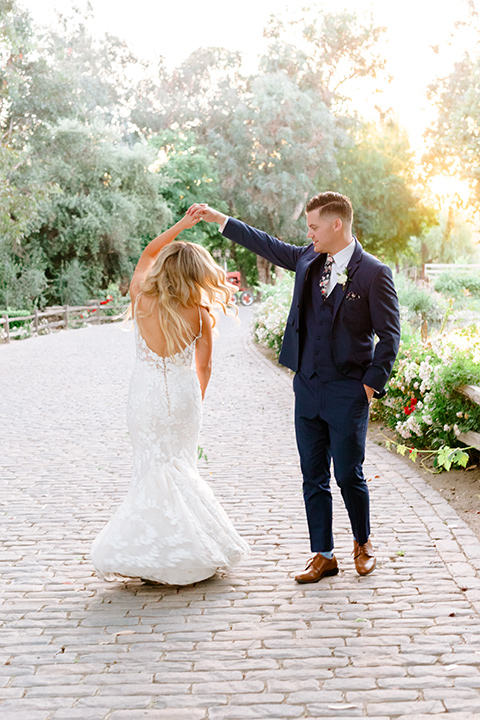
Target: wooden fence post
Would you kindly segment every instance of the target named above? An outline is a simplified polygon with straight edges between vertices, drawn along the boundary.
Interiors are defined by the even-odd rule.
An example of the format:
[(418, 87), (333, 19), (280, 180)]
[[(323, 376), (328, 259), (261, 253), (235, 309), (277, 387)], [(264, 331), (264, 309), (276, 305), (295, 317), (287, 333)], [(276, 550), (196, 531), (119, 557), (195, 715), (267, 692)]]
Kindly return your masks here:
[(7, 314), (3, 315), (5, 322), (4, 328), (5, 326), (6, 336), (6, 340), (8, 344), (10, 341), (10, 333), (9, 322), (9, 318)]
[(64, 308), (64, 326), (65, 330), (68, 330), (68, 305), (65, 305)]
[(101, 320), (100, 317), (100, 300), (97, 300), (96, 303), (97, 316), (96, 320), (97, 324), (100, 324)]
[(34, 322), (35, 332), (38, 336), (38, 310), (35, 306), (34, 313)]

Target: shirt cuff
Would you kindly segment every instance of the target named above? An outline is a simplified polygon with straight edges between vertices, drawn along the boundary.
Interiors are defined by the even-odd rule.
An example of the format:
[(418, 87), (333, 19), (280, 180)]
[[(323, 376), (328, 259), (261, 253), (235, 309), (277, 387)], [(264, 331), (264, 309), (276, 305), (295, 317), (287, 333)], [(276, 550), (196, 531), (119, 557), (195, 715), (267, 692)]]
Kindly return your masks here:
[(222, 224), (219, 228), (219, 232), (223, 234), (223, 232), (230, 218), (228, 215)]

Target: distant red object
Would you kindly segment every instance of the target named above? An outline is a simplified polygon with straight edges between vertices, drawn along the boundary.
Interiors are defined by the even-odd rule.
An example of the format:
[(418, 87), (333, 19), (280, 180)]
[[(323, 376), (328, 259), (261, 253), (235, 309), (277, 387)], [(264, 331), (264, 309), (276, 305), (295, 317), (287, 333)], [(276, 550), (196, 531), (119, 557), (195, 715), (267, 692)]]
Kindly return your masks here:
[(248, 306), (252, 304), (254, 300), (254, 294), (252, 290), (248, 288), (242, 287), (241, 274), (239, 271), (226, 272), (226, 280), (237, 288), (236, 294), (234, 296), (234, 301), (237, 302), (237, 295), (240, 295), (240, 300), (243, 305)]
[[(113, 300), (113, 296), (109, 295), (105, 300), (99, 302), (99, 305), (105, 305), (109, 303)], [(92, 308), (92, 309), (88, 311), (92, 313), (96, 312), (96, 308)]]

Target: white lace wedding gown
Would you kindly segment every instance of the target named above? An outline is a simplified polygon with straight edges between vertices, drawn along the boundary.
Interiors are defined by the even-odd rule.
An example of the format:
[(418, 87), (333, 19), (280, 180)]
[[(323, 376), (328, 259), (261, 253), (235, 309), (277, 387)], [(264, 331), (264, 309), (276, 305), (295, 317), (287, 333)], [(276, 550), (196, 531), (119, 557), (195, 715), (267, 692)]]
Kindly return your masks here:
[(202, 415), (201, 390), (194, 366), (195, 339), (185, 350), (170, 357), (160, 357), (148, 347), (134, 319), (137, 355), (129, 390), (127, 418), (134, 456), (133, 474), (128, 494), (117, 511), (92, 544), (91, 557), (99, 575), (107, 581), (136, 577), (172, 585), (185, 585), (211, 577), (218, 568), (230, 566), (249, 552), (248, 546), (238, 534), (207, 483), (200, 476), (197, 469), (197, 447)]

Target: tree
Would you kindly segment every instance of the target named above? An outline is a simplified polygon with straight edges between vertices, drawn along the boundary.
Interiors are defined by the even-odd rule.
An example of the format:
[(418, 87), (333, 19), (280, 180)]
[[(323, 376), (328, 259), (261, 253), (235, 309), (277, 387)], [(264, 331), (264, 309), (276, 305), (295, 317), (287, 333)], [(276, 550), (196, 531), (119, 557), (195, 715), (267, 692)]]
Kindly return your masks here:
[(340, 170), (340, 174), (334, 185), (336, 190), (350, 197), (354, 210), (354, 232), (367, 251), (379, 255), (383, 260), (397, 262), (402, 254), (408, 250), (412, 236), (421, 236), (424, 230), (435, 223), (434, 215), (422, 206), (419, 195), (415, 191), (415, 182), (413, 158), (406, 135), (393, 120), (387, 118), (382, 125), (360, 124), (350, 132), (348, 142), (338, 151), (337, 160)]
[[(385, 67), (385, 59), (378, 53), (378, 42), (385, 28), (376, 26), (371, 16), (362, 23), (355, 12), (342, 11), (331, 13), (325, 12), (321, 5), (314, 5), (298, 14), (296, 10), (290, 17), (286, 13), (284, 16), (272, 15), (265, 32), (266, 36), (272, 39), (268, 54), (262, 59), (262, 66), (265, 72), (283, 71), (296, 80), (301, 88), (314, 90), (328, 107), (341, 108), (348, 98), (348, 85), (350, 81), (362, 78), (376, 78)], [(296, 40), (290, 41), (293, 32)]]
[[(222, 190), (231, 214), (276, 236), (292, 242), (303, 242), (306, 228), (298, 223), (306, 197), (314, 191), (314, 180), (321, 166), (325, 178), (332, 179), (336, 171), (334, 152), (334, 122), (326, 106), (309, 91), (302, 91), (295, 82), (284, 73), (276, 73), (253, 78), (249, 88), (249, 95), (235, 109), (227, 127), (220, 134), (212, 130), (209, 135), (209, 142), (217, 158)], [(261, 282), (269, 282), (268, 267), (259, 259)]]
[(427, 170), (431, 176), (439, 172), (453, 173), (470, 184), (471, 188), (470, 200), (474, 208), (480, 209), (480, 28), (477, 13), (473, 10), (469, 29), (475, 33), (476, 42), (470, 44), (461, 59), (455, 63), (453, 70), (449, 75), (436, 81), (430, 88), (430, 98), (436, 106), (437, 117), (427, 133), (427, 139), (429, 147), (424, 159)]
[(35, 150), (45, 178), (56, 183), (59, 190), (42, 207), (41, 225), (29, 238), (29, 246), (40, 248), (47, 265), (47, 275), (52, 284), (50, 299), (57, 300), (59, 288), (72, 287), (71, 282), (66, 283), (57, 279), (64, 275), (71, 276), (71, 267), (77, 268), (81, 276), (77, 301), (82, 301), (82, 285), (92, 294), (107, 286), (111, 281), (127, 281), (144, 242), (158, 234), (171, 217), (165, 202), (160, 195), (161, 178), (149, 169), (154, 157), (151, 150), (139, 144), (131, 148), (121, 144), (113, 132), (100, 123), (90, 126), (71, 120), (64, 120), (52, 129), (47, 142), (43, 138), (42, 145)]

